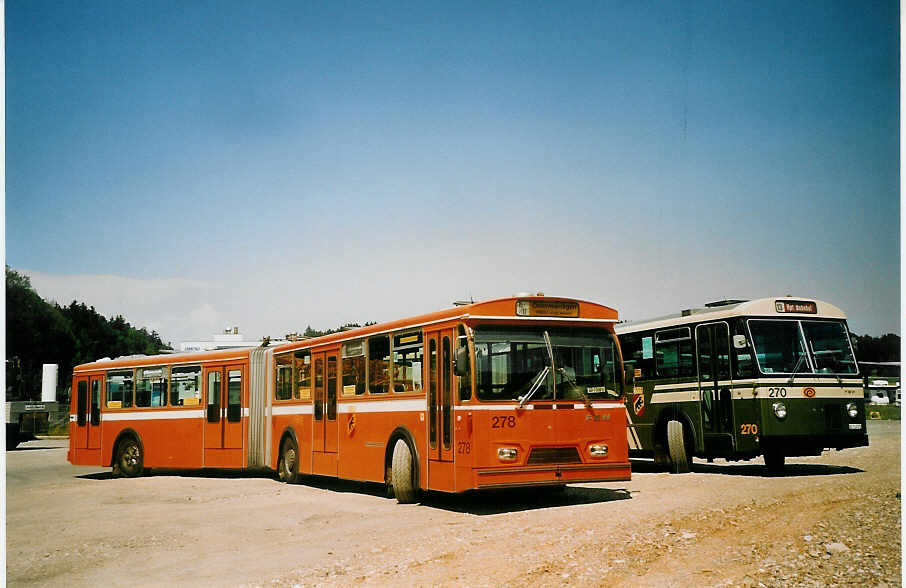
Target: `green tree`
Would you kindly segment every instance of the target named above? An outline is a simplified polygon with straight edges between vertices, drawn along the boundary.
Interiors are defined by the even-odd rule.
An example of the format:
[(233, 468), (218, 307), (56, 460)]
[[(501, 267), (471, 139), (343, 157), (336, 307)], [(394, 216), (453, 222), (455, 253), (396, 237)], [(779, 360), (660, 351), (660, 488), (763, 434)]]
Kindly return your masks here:
[(82, 302), (74, 301), (62, 308), (43, 300), (33, 288), (28, 277), (6, 266), (7, 372), (7, 399), (36, 399), (40, 393), (43, 362), (59, 364), (59, 383), (65, 388), (75, 365), (94, 361), (101, 358), (138, 354), (156, 354), (167, 347), (156, 332), (149, 333), (145, 328), (135, 329), (120, 315), (109, 320)]

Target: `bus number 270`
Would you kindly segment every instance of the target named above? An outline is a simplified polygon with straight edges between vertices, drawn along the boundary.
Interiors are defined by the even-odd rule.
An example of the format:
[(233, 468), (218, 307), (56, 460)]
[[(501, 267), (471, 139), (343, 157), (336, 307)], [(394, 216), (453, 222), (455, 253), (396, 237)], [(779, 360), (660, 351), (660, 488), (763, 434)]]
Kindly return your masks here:
[(740, 435), (758, 435), (758, 428), (757, 424), (751, 423), (753, 424), (741, 424), (740, 429)]

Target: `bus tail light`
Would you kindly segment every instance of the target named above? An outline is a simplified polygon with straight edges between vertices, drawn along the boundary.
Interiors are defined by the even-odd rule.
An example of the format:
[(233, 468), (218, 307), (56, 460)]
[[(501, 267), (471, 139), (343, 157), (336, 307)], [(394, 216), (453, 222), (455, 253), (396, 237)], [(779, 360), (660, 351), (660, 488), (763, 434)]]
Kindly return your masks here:
[(519, 451), (515, 448), (499, 448), (497, 452), (498, 458), (501, 461), (512, 461), (516, 460)]
[(608, 446), (605, 444), (595, 444), (589, 446), (589, 452), (592, 457), (606, 457), (608, 454)]

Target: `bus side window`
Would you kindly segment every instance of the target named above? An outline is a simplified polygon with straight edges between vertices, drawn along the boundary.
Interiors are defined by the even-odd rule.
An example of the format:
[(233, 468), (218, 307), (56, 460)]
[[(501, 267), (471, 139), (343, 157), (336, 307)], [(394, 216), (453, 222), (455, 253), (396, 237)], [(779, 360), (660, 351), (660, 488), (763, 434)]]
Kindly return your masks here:
[(171, 379), (170, 406), (196, 406), (200, 404), (201, 392), (201, 365), (194, 366), (181, 366), (171, 368)]
[(422, 336), (421, 332), (394, 335), (393, 339), (393, 346), (392, 355), (394, 392), (422, 392)]
[(342, 396), (364, 395), (365, 391), (365, 367), (364, 342), (360, 340), (344, 344), (342, 350)]
[[(467, 373), (459, 378), (459, 395), (460, 401), (467, 401), (472, 398), (471, 365), (467, 362), (465, 368)], [(458, 327), (457, 344), (460, 349), (468, 349), (468, 341), (464, 327), (461, 323)], [(468, 357), (468, 353), (465, 353), (466, 357)]]
[(733, 331), (734, 335), (743, 335), (747, 340), (747, 344), (745, 348), (736, 348), (734, 345), (734, 362), (735, 366), (734, 371), (735, 377), (740, 378), (749, 378), (754, 377), (754, 363), (751, 349), (751, 345), (746, 334), (744, 323), (742, 319), (738, 319), (735, 323)]
[(294, 357), (294, 373), (293, 377), (294, 395), (295, 399), (307, 400), (311, 399), (311, 390), (312, 386), (311, 377), (311, 354), (309, 350), (304, 350), (295, 352)]
[(388, 392), (389, 388), (390, 344), (389, 336), (384, 335), (370, 338), (368, 341), (368, 368), (369, 390), (370, 394), (383, 394)]
[(633, 381), (634, 377), (634, 370), (641, 368), (642, 351), (641, 338), (638, 334), (633, 333), (620, 337), (621, 350), (623, 355), (624, 371), (624, 377), (627, 385)]
[(275, 377), (274, 400), (288, 400), (292, 399), (293, 385), (292, 379), (293, 365), (293, 355), (288, 353), (275, 356)]
[(694, 375), (694, 365), (691, 332), (690, 327), (681, 327), (681, 328), (659, 331), (655, 335), (655, 346), (657, 362), (656, 368), (658, 376), (667, 377), (686, 377)]

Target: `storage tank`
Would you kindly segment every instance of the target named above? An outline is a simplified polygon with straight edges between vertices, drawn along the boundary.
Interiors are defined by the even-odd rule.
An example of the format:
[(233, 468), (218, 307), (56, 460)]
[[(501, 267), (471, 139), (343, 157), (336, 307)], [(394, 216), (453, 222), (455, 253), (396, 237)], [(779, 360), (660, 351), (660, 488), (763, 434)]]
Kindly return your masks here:
[(42, 379), (41, 402), (55, 402), (58, 379), (58, 364), (43, 364)]

